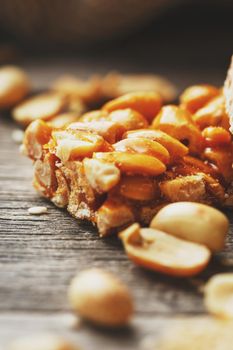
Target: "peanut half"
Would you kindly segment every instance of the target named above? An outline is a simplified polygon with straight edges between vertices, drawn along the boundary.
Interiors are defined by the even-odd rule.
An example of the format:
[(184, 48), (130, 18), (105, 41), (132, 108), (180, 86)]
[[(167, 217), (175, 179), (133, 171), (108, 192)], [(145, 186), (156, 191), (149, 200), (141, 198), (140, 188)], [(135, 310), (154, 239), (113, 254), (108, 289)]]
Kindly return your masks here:
[(161, 96), (155, 92), (147, 92), (141, 91), (139, 92), (134, 92), (126, 94), (108, 102), (103, 106), (103, 110), (110, 112), (115, 110), (122, 109), (130, 108), (140, 113), (150, 122), (160, 110), (162, 102)]
[(14, 120), (24, 126), (26, 126), (36, 119), (41, 119), (46, 121), (51, 119), (55, 116), (61, 113), (66, 106), (66, 101), (64, 97), (58, 94), (52, 93), (44, 93), (31, 98), (20, 104), (13, 109), (13, 116)]
[(212, 251), (219, 251), (223, 249), (226, 235), (229, 227), (229, 222), (226, 216), (218, 210), (209, 206), (203, 204), (191, 202), (176, 202), (168, 205), (160, 210), (156, 215), (151, 222), (150, 227), (159, 230), (161, 230), (177, 237), (190, 241), (205, 245)]
[(72, 307), (73, 307), (74, 311), (84, 318), (98, 325), (112, 327), (123, 326), (128, 322), (133, 312), (133, 305), (132, 298), (126, 286), (113, 275), (97, 268), (93, 268), (79, 273), (72, 281), (69, 288), (68, 296)]
[(170, 275), (180, 277), (185, 277), (195, 275), (202, 271), (208, 263), (211, 255), (209, 249), (202, 245), (189, 242), (174, 237), (164, 232), (150, 228), (141, 228), (138, 224), (134, 224), (119, 234), (129, 258), (138, 265), (156, 271)]
[(206, 307), (209, 312), (223, 318), (232, 319), (233, 317), (233, 273), (224, 273), (218, 274), (213, 276), (207, 283), (204, 290), (204, 302)]

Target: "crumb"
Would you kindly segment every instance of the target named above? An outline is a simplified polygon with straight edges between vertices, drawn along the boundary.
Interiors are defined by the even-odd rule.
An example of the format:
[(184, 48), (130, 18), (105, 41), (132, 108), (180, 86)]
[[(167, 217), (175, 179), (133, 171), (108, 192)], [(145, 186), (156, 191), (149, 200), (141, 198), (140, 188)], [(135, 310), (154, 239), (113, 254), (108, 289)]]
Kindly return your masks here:
[(34, 206), (36, 207), (31, 207), (28, 209), (28, 213), (31, 215), (39, 215), (47, 213), (48, 209), (47, 211), (47, 207), (41, 206)]
[(23, 131), (19, 129), (16, 129), (12, 131), (12, 138), (14, 142), (19, 144), (22, 143), (24, 136), (24, 131)]

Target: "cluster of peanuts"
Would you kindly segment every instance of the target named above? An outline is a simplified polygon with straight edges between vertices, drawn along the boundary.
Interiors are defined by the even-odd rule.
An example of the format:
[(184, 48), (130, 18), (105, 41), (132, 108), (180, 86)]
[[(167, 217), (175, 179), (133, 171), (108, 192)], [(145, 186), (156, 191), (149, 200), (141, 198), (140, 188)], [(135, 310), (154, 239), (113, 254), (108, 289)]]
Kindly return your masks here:
[[(41, 194), (50, 199), (59, 207), (66, 207), (75, 218), (91, 220), (97, 226), (101, 236), (123, 229), (119, 234), (128, 257), (136, 264), (150, 270), (178, 277), (188, 277), (198, 274), (207, 266), (212, 254), (223, 249), (230, 222), (223, 213), (204, 204), (228, 206), (233, 204), (232, 173), (232, 138), (229, 132), (229, 122), (222, 90), (208, 85), (192, 86), (183, 92), (178, 105), (163, 105), (164, 101), (173, 99), (174, 91), (167, 82), (150, 77), (124, 77), (114, 74), (101, 80), (96, 77), (85, 83), (73, 78), (62, 78), (54, 84), (52, 92), (33, 97), (17, 105), (29, 93), (30, 85), (25, 73), (11, 66), (0, 73), (0, 80), (5, 87), (0, 95), (0, 109), (6, 109), (16, 105), (12, 112), (14, 119), (20, 124), (27, 127), (23, 143), (23, 152), (34, 161), (34, 186)], [(71, 306), (78, 315), (97, 325), (115, 327), (124, 325), (131, 319), (134, 307), (131, 293), (123, 283), (113, 275), (98, 269), (92, 269), (79, 273), (71, 282), (68, 295)], [(210, 279), (205, 288), (205, 304), (209, 313), (232, 320), (233, 312), (231, 292), (233, 285), (233, 274), (219, 274)], [(41, 349), (45, 350), (78, 349), (61, 337), (46, 335), (18, 340), (12, 344), (11, 350)], [(105, 103), (101, 109), (83, 113), (88, 106), (109, 98), (115, 98)], [(158, 348), (173, 349), (174, 337), (170, 340)], [(175, 340), (179, 349), (186, 348), (179, 342), (183, 336)], [(143, 229), (139, 223), (150, 226)]]
[[(181, 96), (179, 105), (163, 105), (163, 100), (158, 92), (131, 92), (105, 103), (101, 109), (87, 112), (76, 118), (76, 121), (71, 123), (66, 120), (58, 125), (54, 126), (54, 119), (46, 121), (36, 118), (26, 129), (24, 141), (24, 151), (34, 162), (34, 186), (43, 195), (49, 198), (59, 207), (66, 207), (75, 218), (88, 220), (97, 225), (100, 235), (104, 236), (136, 221), (145, 224), (149, 224), (154, 215), (164, 206), (172, 202), (191, 201), (223, 206), (231, 206), (233, 202), (232, 193), (232, 138), (229, 130), (229, 119), (226, 113), (222, 90), (208, 85), (199, 85), (188, 88)], [(16, 108), (18, 114), (25, 115), (24, 105)], [(45, 114), (46, 104), (40, 103), (40, 107)]]

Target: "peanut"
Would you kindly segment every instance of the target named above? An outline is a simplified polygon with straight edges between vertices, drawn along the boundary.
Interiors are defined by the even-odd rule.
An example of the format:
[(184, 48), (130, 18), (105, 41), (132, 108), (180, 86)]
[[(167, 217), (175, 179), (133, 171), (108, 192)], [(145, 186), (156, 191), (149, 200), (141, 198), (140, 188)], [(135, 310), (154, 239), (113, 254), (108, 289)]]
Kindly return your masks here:
[(180, 142), (173, 137), (160, 130), (144, 129), (138, 129), (140, 130), (135, 130), (126, 132), (123, 136), (123, 138), (140, 138), (138, 137), (146, 138), (151, 140), (156, 141), (166, 148), (170, 155), (171, 159), (172, 162), (184, 156), (188, 153), (188, 148)]
[(66, 105), (66, 100), (63, 96), (53, 93), (44, 93), (31, 98), (20, 104), (13, 109), (13, 118), (19, 123), (24, 126), (26, 126), (36, 119), (41, 119), (46, 121), (51, 119), (62, 112)]
[(217, 274), (210, 278), (205, 287), (204, 292), (204, 302), (206, 307), (209, 312), (215, 315), (220, 317), (229, 319), (233, 319), (233, 273), (220, 273), (222, 274)]
[[(193, 115), (193, 119), (196, 124), (202, 129), (209, 126), (224, 126), (226, 117), (229, 118), (226, 114), (225, 107), (225, 101), (223, 96), (219, 95), (208, 102), (205, 106), (201, 108)], [(229, 129), (229, 127), (226, 128)]]
[(186, 109), (192, 113), (194, 113), (199, 109), (203, 107), (206, 104), (213, 98), (219, 94), (219, 89), (213, 86), (209, 85), (195, 85), (190, 87), (189, 87), (184, 91), (180, 97), (180, 100), (182, 107)]
[(99, 151), (103, 150), (105, 143), (104, 139), (100, 136), (89, 132), (69, 129), (70, 130), (58, 131), (53, 131), (52, 136), (56, 143), (56, 149), (55, 153), (58, 158), (63, 162), (70, 160), (92, 156), (93, 152)]
[(30, 89), (30, 83), (28, 78), (25, 72), (21, 69), (14, 66), (3, 66), (0, 70), (0, 109), (7, 109), (11, 107), (20, 102), (28, 93)]
[(161, 130), (165, 132), (171, 136), (181, 141), (188, 141), (188, 146), (191, 153), (200, 153), (202, 149), (203, 143), (203, 138), (200, 131), (197, 127), (192, 120), (191, 115), (189, 112), (182, 109), (176, 106), (171, 105), (167, 105), (162, 108), (160, 112), (155, 118), (152, 124), (152, 128)]
[(179, 238), (205, 245), (212, 251), (221, 251), (224, 247), (225, 239), (229, 226), (229, 222), (226, 216), (218, 210), (209, 206), (203, 204), (191, 202), (179, 202), (170, 204), (160, 210), (151, 222), (150, 227), (166, 232)]
[(138, 224), (134, 224), (119, 234), (122, 241), (128, 257), (136, 264), (146, 268), (170, 275), (181, 277), (196, 275), (204, 269), (208, 263), (211, 255), (209, 249), (202, 245), (185, 241), (158, 230), (151, 228), (146, 228), (142, 229)]
[(206, 128), (202, 131), (203, 138), (204, 137), (205, 138), (205, 142), (207, 146), (214, 147), (223, 146), (223, 147), (231, 144), (231, 135), (228, 131), (221, 127), (216, 127), (210, 126)]
[(125, 128), (125, 131), (130, 130), (138, 129), (147, 127), (148, 125), (147, 121), (142, 114), (129, 108), (125, 109), (118, 109), (114, 111), (113, 111), (109, 114), (108, 119), (111, 121), (116, 122), (120, 125)]
[(98, 152), (93, 155), (94, 159), (95, 158), (106, 162), (115, 163), (116, 165), (122, 172), (130, 174), (130, 173), (135, 174), (141, 174), (155, 176), (165, 172), (166, 168), (164, 164), (158, 159), (154, 157), (148, 155), (140, 154), (127, 153), (115, 152)]
[(146, 138), (128, 138), (130, 139), (125, 139), (118, 142), (113, 145), (114, 150), (118, 152), (135, 153), (140, 154), (144, 154), (156, 157), (157, 158), (162, 162), (165, 164), (168, 164), (170, 159), (169, 153), (166, 148), (159, 143)]
[(133, 305), (132, 298), (126, 286), (113, 275), (99, 269), (93, 268), (79, 273), (72, 281), (70, 285), (68, 294), (71, 305), (75, 312), (76, 312), (82, 317), (98, 325), (110, 327), (116, 327), (125, 325), (129, 320), (133, 312)]
[(110, 112), (115, 110), (122, 109), (130, 108), (140, 113), (149, 121), (150, 123), (160, 109), (162, 102), (161, 98), (159, 94), (155, 92), (146, 92), (142, 91), (140, 92), (135, 92), (126, 94), (106, 103), (103, 107), (103, 110)]
[(73, 112), (74, 113), (69, 112), (71, 113), (63, 113), (58, 115), (54, 117), (50, 120), (49, 120), (48, 124), (53, 128), (58, 129), (63, 128), (69, 125), (69, 124), (74, 122), (78, 120), (78, 116), (77, 114)]

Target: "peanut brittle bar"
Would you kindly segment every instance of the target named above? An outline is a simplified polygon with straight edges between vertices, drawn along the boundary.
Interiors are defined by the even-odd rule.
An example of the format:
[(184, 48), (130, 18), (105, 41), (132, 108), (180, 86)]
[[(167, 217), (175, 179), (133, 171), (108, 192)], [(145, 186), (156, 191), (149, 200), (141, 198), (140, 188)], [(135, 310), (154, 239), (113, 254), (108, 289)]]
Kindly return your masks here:
[(81, 116), (77, 122), (56, 126), (41, 120), (35, 120), (26, 129), (24, 141), (24, 153), (34, 161), (34, 187), (44, 196), (50, 199), (56, 206), (67, 209), (70, 214), (78, 219), (91, 221), (98, 229), (101, 236), (117, 231), (135, 221), (147, 225), (158, 210), (168, 203), (180, 201), (194, 201), (219, 206), (233, 206), (232, 136), (229, 131), (229, 119), (225, 109), (225, 102), (221, 89), (207, 85), (190, 86), (181, 96), (179, 105), (162, 105), (162, 100), (159, 94), (152, 92), (139, 92), (126, 94), (107, 103), (99, 110), (88, 112)]

